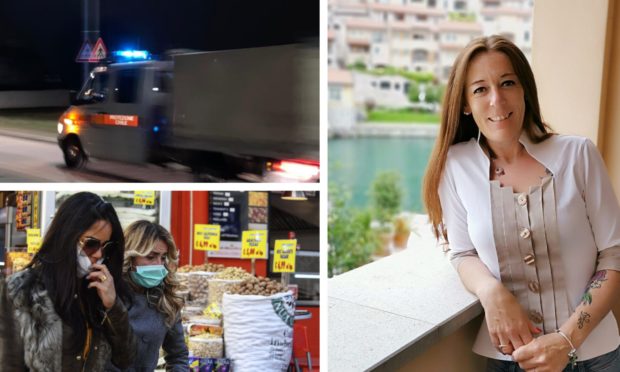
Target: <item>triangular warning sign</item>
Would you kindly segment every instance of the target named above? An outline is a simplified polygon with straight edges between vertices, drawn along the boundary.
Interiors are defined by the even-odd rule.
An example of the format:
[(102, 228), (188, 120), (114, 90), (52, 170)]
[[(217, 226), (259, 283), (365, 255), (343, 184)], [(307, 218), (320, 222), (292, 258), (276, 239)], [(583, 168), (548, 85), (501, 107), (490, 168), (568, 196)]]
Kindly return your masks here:
[(92, 48), (90, 42), (87, 40), (85, 40), (76, 58), (76, 62), (88, 62), (90, 58), (92, 52)]
[(102, 38), (98, 38), (98, 39), (95, 45), (92, 50), (89, 60), (91, 62), (98, 62), (106, 59), (107, 57), (107, 49), (104, 44)]

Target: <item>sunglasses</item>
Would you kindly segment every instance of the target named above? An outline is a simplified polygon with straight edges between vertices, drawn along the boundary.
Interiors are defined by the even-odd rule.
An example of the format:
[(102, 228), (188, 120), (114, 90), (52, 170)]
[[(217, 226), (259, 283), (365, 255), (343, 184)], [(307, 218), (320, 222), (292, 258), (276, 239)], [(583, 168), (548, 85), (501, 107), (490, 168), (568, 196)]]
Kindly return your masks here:
[(80, 248), (89, 256), (95, 253), (99, 250), (103, 250), (104, 255), (106, 250), (112, 247), (115, 243), (114, 241), (110, 240), (103, 242), (100, 240), (93, 237), (84, 237), (79, 242)]

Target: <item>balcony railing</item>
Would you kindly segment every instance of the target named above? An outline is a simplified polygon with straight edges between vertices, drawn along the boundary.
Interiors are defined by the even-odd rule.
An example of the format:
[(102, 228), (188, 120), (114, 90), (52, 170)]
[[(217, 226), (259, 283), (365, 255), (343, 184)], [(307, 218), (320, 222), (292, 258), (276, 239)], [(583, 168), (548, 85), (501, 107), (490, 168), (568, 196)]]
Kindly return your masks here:
[[(407, 249), (328, 280), (329, 291), (328, 360), (330, 370), (340, 371), (391, 370), (444, 370), (475, 371), (483, 369), (484, 361), (470, 350), (480, 323), (481, 306), (477, 298), (465, 290), (449, 261), (448, 255), (435, 242), (428, 225), (419, 223), (417, 231), (420, 236), (412, 233)], [(423, 367), (425, 363), (433, 368)]]

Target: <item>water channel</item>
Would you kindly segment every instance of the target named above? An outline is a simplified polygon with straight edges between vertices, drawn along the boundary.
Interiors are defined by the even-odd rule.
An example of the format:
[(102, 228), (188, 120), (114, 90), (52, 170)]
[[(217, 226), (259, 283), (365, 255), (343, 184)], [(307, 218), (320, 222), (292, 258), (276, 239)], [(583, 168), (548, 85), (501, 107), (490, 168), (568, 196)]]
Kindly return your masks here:
[(334, 184), (348, 189), (352, 193), (351, 206), (360, 209), (370, 206), (369, 194), (373, 181), (378, 173), (390, 170), (395, 171), (401, 175), (401, 184), (404, 190), (403, 201), (403, 210), (420, 213), (424, 212), (421, 197), (421, 183), (435, 138), (404, 137), (400, 138), (380, 137), (364, 137), (359, 138), (330, 139), (328, 143), (329, 176), (329, 185)]

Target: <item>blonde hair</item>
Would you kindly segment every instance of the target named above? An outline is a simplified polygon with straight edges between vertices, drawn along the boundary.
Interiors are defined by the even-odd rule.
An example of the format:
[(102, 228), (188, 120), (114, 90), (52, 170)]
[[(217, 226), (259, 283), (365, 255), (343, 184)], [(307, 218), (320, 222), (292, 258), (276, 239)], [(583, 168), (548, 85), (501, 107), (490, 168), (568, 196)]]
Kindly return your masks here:
[[(541, 116), (534, 75), (526, 58), (516, 45), (504, 37), (497, 35), (473, 39), (459, 54), (453, 65), (447, 84), (443, 102), (440, 129), (424, 176), (422, 193), (425, 206), (435, 235), (438, 239), (442, 237), (448, 242), (448, 235), (442, 223), (443, 216), (438, 192), (438, 188), (445, 165), (449, 147), (454, 144), (467, 141), (478, 136), (479, 131), (472, 115), (465, 115), (463, 111), (465, 102), (464, 95), (467, 70), (472, 59), (480, 53), (495, 51), (503, 53), (510, 61), (524, 91), (525, 111), (523, 129), (533, 143), (541, 142), (553, 135), (553, 131), (543, 120)], [(480, 143), (485, 147), (485, 142), (483, 138)]]
[(169, 272), (163, 281), (163, 294), (159, 299), (156, 307), (158, 311), (165, 315), (166, 325), (172, 327), (179, 317), (181, 309), (184, 304), (183, 298), (176, 293), (179, 287), (179, 282), (176, 277), (176, 270), (178, 263), (178, 251), (175, 243), (170, 233), (161, 225), (144, 220), (140, 220), (133, 223), (125, 229), (125, 253), (123, 265), (123, 271), (127, 281), (134, 291), (138, 291), (142, 288), (132, 280), (128, 273), (133, 267), (133, 257), (144, 257), (151, 253), (156, 245), (157, 241), (161, 240), (167, 247), (166, 259), (165, 266)]

